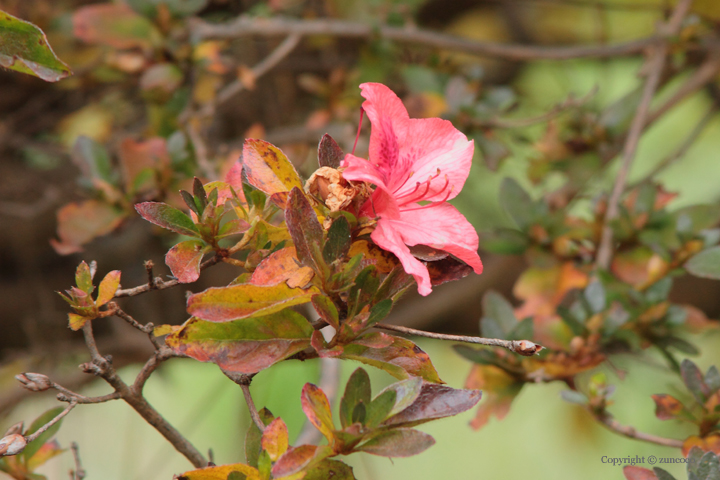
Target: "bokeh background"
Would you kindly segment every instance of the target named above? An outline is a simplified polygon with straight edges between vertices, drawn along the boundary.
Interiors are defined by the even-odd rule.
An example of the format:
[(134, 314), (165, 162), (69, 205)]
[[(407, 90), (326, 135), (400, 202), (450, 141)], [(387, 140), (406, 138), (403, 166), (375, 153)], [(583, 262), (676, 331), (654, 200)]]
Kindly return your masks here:
[[(579, 106), (559, 109), (565, 119), (603, 111), (638, 88), (642, 57), (512, 62), (374, 40), (309, 37), (259, 80), (246, 73), (277, 46), (279, 39), (247, 37), (222, 42), (219, 60), (211, 54), (201, 58), (224, 66), (225, 70), (202, 70), (180, 86), (160, 82), (160, 90), (177, 99), (180, 91), (200, 105), (213, 103), (224, 85), (239, 77), (244, 89), (218, 105), (200, 130), (217, 172), (236, 159), (244, 137), (261, 137), (280, 146), (306, 178), (316, 167), (315, 145), (327, 131), (348, 151), (354, 142), (361, 99), (356, 85), (364, 81), (382, 81), (399, 93), (413, 116), (441, 116), (452, 120), (476, 142), (476, 158), (466, 186), (454, 203), (481, 232), (513, 224), (497, 201), (500, 182), (510, 175), (538, 197), (559, 181), (551, 175), (533, 183), (526, 172), (552, 127), (544, 120), (522, 128), (502, 129), (478, 127), (484, 120), (502, 117), (521, 119), (542, 115), (574, 98)], [(62, 384), (92, 394), (108, 393), (108, 387), (84, 377), (75, 367), (87, 359), (78, 335), (67, 330), (66, 307), (55, 292), (69, 287), (78, 261), (98, 260), (100, 274), (121, 268), (124, 287), (144, 283), (143, 260), (153, 259), (158, 274), (167, 274), (162, 257), (173, 241), (136, 217), (124, 218), (117, 229), (83, 245), (83, 251), (61, 256), (49, 245), (57, 230), (56, 212), (65, 204), (94, 196), (98, 192), (80, 180), (82, 173), (69, 154), (78, 137), (84, 134), (113, 150), (126, 138), (169, 137), (177, 129), (170, 100), (158, 101), (142, 82), (142, 71), (107, 45), (84, 42), (73, 32), (73, 13), (92, 2), (81, 0), (1, 0), (0, 9), (43, 27), (58, 56), (69, 64), (77, 75), (52, 85), (19, 73), (0, 71), (0, 359), (0, 425), (29, 420), (56, 403), (51, 393), (28, 396), (11, 377), (24, 370), (49, 373)], [(472, 412), (421, 427), (436, 438), (437, 444), (419, 457), (392, 460), (366, 455), (347, 458), (359, 479), (434, 478), (622, 479), (621, 469), (602, 462), (601, 457), (649, 456), (679, 457), (678, 451), (622, 438), (599, 427), (581, 408), (561, 401), (558, 383), (526, 386), (505, 418), (474, 432), (468, 425)], [(410, 25), (483, 41), (540, 45), (579, 45), (623, 42), (650, 36), (672, 3), (664, 0), (359, 0), (351, 2), (340, 0), (206, 0), (196, 14), (217, 23), (242, 15), (344, 19), (371, 24)], [(163, 366), (146, 387), (148, 400), (202, 450), (212, 449), (217, 464), (241, 461), (243, 440), (250, 419), (240, 391), (213, 366), (179, 359)], [(76, 440), (89, 479), (162, 479), (191, 467), (126, 405), (115, 403), (78, 407), (65, 421), (58, 438), (63, 447)], [(485, 273), (440, 287), (428, 298), (409, 293), (386, 321), (432, 331), (477, 335), (483, 292), (493, 288), (512, 300), (512, 286), (525, 265), (520, 257), (484, 254)], [(646, 431), (680, 439), (689, 433), (682, 425), (656, 420), (651, 394), (678, 390), (679, 380), (652, 354), (642, 360), (618, 355), (613, 363), (629, 372), (623, 380), (607, 368), (608, 378), (618, 389), (612, 411), (620, 421)], [(678, 192), (671, 209), (720, 199), (720, 116), (715, 115), (681, 159), (658, 177), (668, 191)], [(672, 109), (643, 136), (629, 181), (640, 178), (681, 145), (691, 129), (718, 99), (714, 82)], [(291, 436), (299, 434), (304, 418), (299, 405), (301, 385), (318, 380), (318, 363), (285, 362), (257, 375), (251, 388), (256, 401), (287, 421)], [(150, 350), (141, 335), (115, 320), (97, 325), (100, 345), (130, 379)], [(178, 324), (185, 320), (183, 287), (141, 296), (123, 307), (147, 322)], [(713, 319), (720, 313), (719, 288), (714, 282), (681, 277), (671, 294), (674, 301), (695, 304)], [(417, 343), (430, 354), (443, 380), (461, 389), (470, 366), (445, 343), (421, 339)], [(695, 338), (703, 353), (695, 360), (702, 370), (720, 361), (717, 331)], [(73, 459), (67, 453), (51, 461), (39, 471), (52, 479), (66, 478)], [(187, 290), (197, 291), (233, 278), (231, 269), (220, 266)], [(720, 21), (720, 6), (698, 0), (693, 14)], [(598, 191), (611, 185), (617, 170), (613, 166), (592, 181)], [(392, 378), (372, 370), (373, 390), (378, 392)], [(344, 381), (356, 366), (344, 361), (341, 368)], [(684, 479), (683, 467), (670, 465), (667, 469)], [(175, 47), (189, 40), (178, 34)], [(623, 112), (613, 127), (622, 128)]]

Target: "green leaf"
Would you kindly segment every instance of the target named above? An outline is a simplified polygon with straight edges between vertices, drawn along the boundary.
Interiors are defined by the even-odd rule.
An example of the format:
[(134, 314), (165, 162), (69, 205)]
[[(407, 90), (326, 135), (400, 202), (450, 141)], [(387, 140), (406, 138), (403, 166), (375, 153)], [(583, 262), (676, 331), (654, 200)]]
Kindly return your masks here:
[(207, 196), (201, 180), (194, 176), (193, 183), (193, 192), (194, 200), (200, 214), (201, 216), (208, 204)]
[(704, 381), (703, 375), (698, 368), (692, 361), (685, 359), (681, 364), (680, 371), (683, 381), (690, 392), (692, 393), (699, 403), (704, 404), (707, 400), (710, 394), (710, 390)]
[(45, 35), (38, 27), (33, 24), (20, 19), (0, 10), (0, 66), (24, 73), (36, 76), (48, 82), (56, 82), (72, 74), (69, 67), (57, 58), (49, 44)]
[(323, 259), (326, 264), (331, 264), (336, 261), (343, 261), (349, 250), (351, 243), (351, 235), (350, 226), (346, 218), (342, 216), (333, 221), (328, 231), (328, 235), (327, 240), (323, 248)]
[(514, 340), (528, 340), (533, 338), (534, 332), (534, 323), (532, 317), (529, 317), (518, 323), (516, 327), (507, 335), (507, 339)]
[(385, 390), (369, 403), (364, 424), (366, 428), (373, 429), (379, 426), (390, 414), (396, 402), (396, 392), (392, 390)]
[(86, 262), (82, 261), (78, 266), (76, 270), (75, 279), (77, 287), (84, 292), (90, 295), (94, 289), (92, 282), (92, 276), (90, 268)]
[(149, 18), (155, 18), (157, 14), (157, 6), (164, 3), (170, 13), (176, 16), (189, 16), (197, 13), (206, 7), (208, 0), (126, 0), (127, 4), (135, 11)]
[(372, 365), (385, 371), (398, 379), (405, 379), (411, 376), (417, 376), (434, 383), (442, 383), (428, 355), (412, 342), (406, 339), (393, 336), (393, 344), (389, 346), (380, 348), (372, 348), (356, 343), (352, 343), (344, 346), (340, 358), (356, 360), (368, 365)]
[(362, 404), (366, 405), (370, 403), (371, 399), (371, 386), (369, 377), (366, 371), (362, 368), (357, 368), (352, 374), (347, 382), (344, 394), (341, 400), (339, 411), (340, 421), (343, 429), (353, 424), (353, 411), (358, 404)]
[(376, 304), (372, 306), (370, 310), (370, 314), (367, 321), (365, 325), (368, 328), (380, 322), (386, 318), (389, 314), (392, 309), (393, 305), (393, 301), (390, 299), (385, 299)]
[(98, 307), (104, 305), (113, 299), (120, 283), (121, 273), (119, 270), (115, 270), (108, 273), (103, 279), (100, 284), (96, 304)]
[(572, 390), (564, 390), (560, 392), (561, 398), (567, 402), (581, 405), (585, 405), (588, 403), (588, 399), (586, 395), (580, 392)]
[(386, 391), (391, 390), (395, 392), (395, 402), (393, 407), (388, 416), (392, 416), (406, 409), (416, 401), (421, 392), (423, 383), (422, 379), (418, 377), (414, 377), (409, 379), (394, 383), (382, 390), (378, 396), (382, 395)]
[(698, 277), (716, 279), (720, 279), (720, 246), (716, 246), (702, 251), (688, 260), (684, 265), (688, 272)]
[(304, 317), (290, 309), (285, 310), (265, 316), (222, 323), (207, 322), (194, 317), (189, 320), (177, 331), (166, 337), (166, 344), (176, 352), (203, 362), (213, 362), (225, 370), (248, 374), (257, 372), (301, 351), (310, 346), (310, 339), (314, 330)]
[(484, 317), (480, 321), (480, 331), (482, 336), (486, 338), (491, 338), (506, 339), (506, 332), (501, 328), (496, 320), (492, 318)]
[[(445, 385), (431, 384), (426, 383), (421, 386), (421, 391), (409, 406), (383, 422), (383, 426), (399, 426), (408, 427), (418, 425), (433, 420), (453, 416), (468, 410), (476, 405), (480, 400), (482, 392), (478, 390), (464, 389), (455, 389)], [(404, 400), (402, 404), (408, 403)], [(398, 410), (394, 407), (393, 411)]]
[(187, 310), (192, 315), (204, 320), (215, 322), (226, 322), (246, 318), (256, 317), (280, 311), (292, 306), (310, 302), (313, 296), (319, 293), (315, 286), (304, 290), (299, 288), (290, 288), (284, 282), (274, 285), (262, 285), (244, 284), (225, 287), (213, 287), (189, 297)]
[[(245, 454), (247, 464), (256, 468), (258, 464), (258, 459), (261, 449), (262, 432), (253, 421), (251, 421), (245, 438)], [(275, 418), (268, 408), (263, 408), (258, 411), (259, 416), (264, 425), (269, 425)]]
[(384, 431), (354, 449), (358, 451), (363, 451), (375, 455), (389, 457), (409, 457), (420, 453), (433, 445), (435, 441), (432, 436), (414, 429), (404, 428), (399, 428), (388, 431)]
[(503, 228), (490, 232), (481, 233), (480, 240), (480, 244), (483, 250), (493, 253), (508, 255), (518, 255), (524, 253), (530, 245), (529, 238), (522, 232), (516, 229)]
[[(61, 419), (49, 428), (34, 441), (28, 444), (20, 454), (26, 461), (31, 458), (41, 449), (43, 445), (55, 435), (61, 426), (62, 420)], [(34, 433), (49, 422), (63, 411), (65, 407), (58, 407), (47, 411), (34, 420), (30, 427), (24, 435), (28, 436)]]
[(309, 420), (327, 439), (331, 445), (333, 442), (333, 433), (334, 427), (329, 402), (324, 392), (316, 386), (310, 383), (306, 383), (301, 394), (301, 403), (303, 411)]
[(711, 365), (705, 375), (704, 380), (709, 389), (712, 394), (720, 389), (720, 373), (715, 365)]
[(653, 471), (658, 480), (677, 480), (675, 477), (665, 470), (661, 468), (657, 467), (653, 467)]
[(188, 240), (179, 243), (172, 247), (167, 253), (165, 257), (165, 261), (172, 273), (180, 283), (191, 283), (196, 281), (200, 275), (200, 266), (203, 256), (212, 249), (203, 240)]
[(326, 480), (330, 479), (335, 480), (356, 480), (351, 467), (338, 460), (330, 459), (325, 459), (317, 465), (308, 470), (302, 480)]
[(598, 313), (604, 310), (606, 306), (606, 295), (604, 287), (599, 280), (595, 280), (590, 282), (583, 293), (584, 297), (593, 313)]
[(199, 230), (190, 217), (181, 211), (167, 204), (159, 202), (146, 202), (135, 205), (135, 209), (143, 218), (152, 223), (180, 234), (193, 237), (200, 237)]
[(291, 236), (297, 252), (298, 258), (302, 263), (312, 268), (323, 278), (327, 278), (328, 270), (321, 252), (323, 237), (323, 231), (316, 214), (301, 188), (294, 187), (291, 191), (287, 201), (287, 207), (285, 211), (285, 217), (288, 230)]
[(483, 311), (483, 316), (495, 320), (504, 333), (508, 333), (514, 329), (518, 322), (511, 305), (502, 295), (490, 289), (484, 296), (482, 301)]
[(71, 153), (72, 159), (87, 179), (98, 179), (112, 184), (115, 180), (112, 164), (109, 154), (106, 148), (88, 136), (81, 135), (76, 140)]
[(521, 230), (528, 228), (534, 222), (535, 218), (534, 212), (535, 206), (531, 198), (515, 179), (508, 177), (502, 181), (499, 197), (501, 205), (507, 213)]
[(326, 296), (318, 294), (313, 296), (311, 300), (313, 306), (320, 317), (330, 325), (337, 330), (340, 328), (339, 319), (339, 315), (336, 306), (330, 298)]
[(294, 167), (281, 150), (266, 141), (255, 139), (246, 139), (243, 148), (242, 159), (244, 171), (250, 184), (268, 195), (281, 192), (289, 192), (295, 188), (302, 190), (303, 184)]

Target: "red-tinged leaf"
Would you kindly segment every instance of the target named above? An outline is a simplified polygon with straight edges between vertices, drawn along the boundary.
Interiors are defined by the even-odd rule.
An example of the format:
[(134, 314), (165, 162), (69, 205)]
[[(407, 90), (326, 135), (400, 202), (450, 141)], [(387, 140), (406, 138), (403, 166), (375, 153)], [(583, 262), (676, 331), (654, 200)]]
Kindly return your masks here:
[(239, 160), (232, 164), (232, 167), (228, 171), (225, 177), (224, 181), (234, 190), (238, 197), (242, 202), (245, 207), (247, 204), (244, 194), (242, 178), (242, 174), (243, 166), (242, 162)]
[(201, 240), (188, 240), (179, 243), (172, 247), (166, 255), (165, 262), (171, 270), (173, 275), (177, 278), (180, 283), (189, 283), (194, 282), (200, 277), (200, 265), (204, 255), (212, 249)]
[(76, 10), (73, 16), (74, 35), (85, 42), (106, 45), (119, 49), (128, 49), (135, 48), (148, 49), (160, 42), (160, 34), (149, 20), (135, 12), (124, 4), (100, 4), (86, 6)]
[(324, 447), (319, 447), (311, 445), (302, 445), (296, 448), (290, 447), (285, 454), (281, 456), (272, 468), (272, 473), (274, 478), (285, 477), (299, 472), (309, 465), (311, 462), (319, 460), (332, 454), (332, 450), (326, 446)]
[(193, 237), (200, 237), (199, 230), (190, 217), (181, 211), (167, 204), (159, 202), (145, 202), (135, 205), (135, 209), (143, 218), (152, 223), (180, 234)]
[(411, 376), (417, 376), (434, 383), (443, 383), (439, 377), (427, 354), (411, 341), (398, 337), (394, 337), (393, 345), (382, 348), (371, 348), (360, 344), (352, 343), (344, 346), (344, 351), (341, 358), (356, 360), (383, 370), (400, 379), (405, 379)]
[(108, 273), (103, 279), (100, 284), (96, 304), (98, 307), (104, 305), (114, 298), (116, 292), (120, 284), (121, 271), (115, 270)]
[(68, 313), (69, 321), (69, 327), (74, 331), (81, 329), (85, 323), (92, 318), (72, 313)]
[(269, 195), (280, 192), (289, 192), (295, 187), (302, 189), (303, 185), (294, 167), (281, 150), (266, 141), (255, 139), (246, 139), (243, 147), (242, 162), (248, 180), (251, 185)]
[(328, 399), (324, 392), (316, 386), (307, 382), (302, 390), (301, 399), (302, 409), (309, 420), (328, 440), (332, 446), (334, 425), (332, 420), (332, 416)]
[(288, 430), (286, 425), (280, 417), (276, 417), (265, 429), (262, 436), (261, 443), (262, 449), (266, 451), (273, 462), (277, 461), (279, 457), (287, 451), (288, 447)]
[(257, 285), (274, 285), (283, 282), (287, 282), (288, 286), (293, 288), (306, 286), (310, 282), (315, 272), (309, 267), (300, 265), (297, 259), (296, 251), (294, 247), (286, 247), (273, 253), (261, 262), (253, 273), (251, 278), (250, 283)]
[(78, 266), (76, 270), (75, 279), (77, 287), (84, 292), (88, 294), (92, 293), (94, 289), (92, 282), (93, 274), (92, 276), (90, 268), (84, 260)]
[(332, 459), (325, 459), (315, 466), (308, 470), (302, 480), (326, 480), (330, 479), (335, 480), (356, 480), (351, 467), (340, 461)]
[[(456, 415), (472, 408), (479, 402), (482, 394), (479, 390), (454, 389), (445, 385), (431, 384), (423, 384), (420, 392), (412, 404), (384, 422), (383, 425), (391, 425), (414, 426), (432, 420)], [(398, 410), (394, 407), (393, 411)], [(411, 390), (408, 396), (412, 394)]]
[(713, 452), (716, 454), (720, 455), (720, 435), (716, 434), (713, 434), (703, 438), (696, 436), (692, 436), (686, 439), (683, 444), (682, 451), (683, 456), (687, 457), (693, 447), (697, 447), (706, 452)]
[(188, 300), (188, 312), (192, 315), (211, 322), (222, 322), (265, 315), (279, 311), (291, 306), (310, 302), (312, 297), (319, 292), (314, 286), (308, 289), (290, 288), (284, 282), (276, 285), (265, 286), (246, 284), (212, 288), (191, 296)]
[(261, 317), (222, 323), (207, 322), (193, 317), (185, 323), (182, 328), (166, 337), (166, 344), (178, 353), (183, 354), (204, 362), (214, 362), (224, 370), (248, 374), (257, 372), (310, 346), (310, 338), (314, 330), (304, 317), (289, 309)]
[(322, 254), (323, 231), (315, 212), (301, 188), (294, 188), (290, 194), (285, 212), (286, 224), (296, 249), (298, 259), (304, 264), (321, 274), (327, 270)]
[(322, 333), (318, 330), (312, 333), (311, 341), (311, 345), (316, 351), (321, 358), (330, 358), (337, 357), (341, 355), (343, 351), (342, 346), (337, 345), (329, 349), (327, 347), (327, 343), (324, 338)]
[(144, 141), (137, 141), (127, 138), (121, 142), (118, 154), (127, 192), (133, 194), (159, 191), (164, 179), (169, 181), (170, 171), (170, 157), (165, 139), (155, 137)]
[(667, 420), (674, 419), (681, 415), (684, 410), (684, 406), (680, 401), (669, 395), (663, 394), (654, 394), (652, 397), (656, 404), (656, 409), (655, 413), (658, 419), (663, 420)]
[(107, 234), (115, 230), (126, 216), (125, 212), (109, 204), (96, 200), (89, 200), (85, 201), (67, 204), (58, 210), (57, 215), (59, 241), (53, 239), (49, 241), (58, 254), (64, 255), (82, 251), (81, 246), (100, 236)]
[(232, 464), (230, 465), (216, 466), (193, 470), (184, 473), (178, 476), (176, 480), (226, 480), (234, 471), (244, 475), (246, 480), (262, 480), (258, 470), (245, 464)]
[(321, 319), (322, 319), (337, 330), (340, 328), (339, 321), (339, 316), (337, 308), (333, 302), (329, 297), (322, 295), (314, 295), (312, 298), (312, 304)]
[(387, 457), (409, 457), (420, 453), (433, 445), (435, 441), (432, 436), (423, 432), (417, 430), (406, 428), (398, 428), (383, 432), (354, 449), (375, 455)]
[(655, 475), (653, 471), (642, 467), (628, 465), (623, 468), (623, 473), (626, 479), (627, 480), (658, 480), (657, 476)]
[(283, 210), (287, 209), (287, 205), (289, 194), (288, 192), (277, 192), (272, 194), (268, 198), (268, 202), (269, 202), (275, 205), (279, 208)]
[(59, 443), (55, 439), (45, 443), (39, 448), (35, 454), (28, 458), (27, 465), (28, 471), (32, 472), (38, 467), (45, 463), (50, 459), (66, 451), (60, 447)]
[(355, 339), (353, 343), (376, 349), (388, 347), (393, 344), (396, 337), (380, 332), (370, 332)]
[(56, 82), (72, 74), (69, 67), (56, 56), (51, 48), (43, 31), (33, 24), (12, 16), (0, 10), (0, 66), (13, 70), (35, 76), (49, 82)]
[(484, 389), (484, 401), (479, 406), (475, 417), (470, 423), (471, 428), (477, 430), (481, 428), (487, 423), (491, 416), (495, 416), (499, 420), (503, 419), (509, 411), (512, 402), (525, 384), (518, 381), (499, 368), (491, 365), (481, 365), (475, 364), (472, 368), (465, 385), (468, 389)]
[(345, 155), (343, 151), (332, 137), (328, 134), (324, 134), (319, 143), (318, 148), (318, 159), (320, 167), (329, 167), (337, 169), (342, 161)]

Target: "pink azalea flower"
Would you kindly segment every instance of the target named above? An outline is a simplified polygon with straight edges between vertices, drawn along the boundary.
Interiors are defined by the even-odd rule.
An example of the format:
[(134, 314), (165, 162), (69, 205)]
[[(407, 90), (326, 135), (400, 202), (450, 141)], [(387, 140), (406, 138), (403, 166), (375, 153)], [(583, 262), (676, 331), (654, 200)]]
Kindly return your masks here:
[(410, 253), (409, 246), (426, 245), (446, 252), (465, 262), (480, 275), (483, 267), (477, 252), (479, 241), (476, 231), (463, 215), (447, 202), (460, 192), (468, 176), (473, 157), (474, 143), (470, 141), (448, 121), (439, 118), (411, 119), (400, 99), (386, 86), (374, 82), (360, 85), (365, 100), (363, 107), (372, 125), (368, 161), (348, 153), (343, 162), (343, 177), (348, 180), (369, 182), (377, 187), (360, 211), (361, 215), (378, 219), (376, 227), (371, 236), (374, 244), (397, 255), (406, 272), (415, 277), (420, 295), (429, 295), (432, 287), (427, 267)]

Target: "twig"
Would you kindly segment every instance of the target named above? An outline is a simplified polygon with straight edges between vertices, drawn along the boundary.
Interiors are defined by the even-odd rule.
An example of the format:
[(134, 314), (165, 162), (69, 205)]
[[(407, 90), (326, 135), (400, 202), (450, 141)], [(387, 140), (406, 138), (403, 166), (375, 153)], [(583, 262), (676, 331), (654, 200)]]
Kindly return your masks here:
[(171, 443), (176, 450), (182, 454), (197, 468), (201, 468), (207, 466), (207, 461), (201, 453), (183, 436), (154, 409), (140, 393), (126, 384), (115, 372), (109, 359), (102, 356), (98, 350), (92, 330), (92, 322), (87, 322), (83, 327), (84, 338), (92, 359), (92, 363), (81, 365), (86, 372), (96, 374), (102, 378), (118, 392), (123, 400), (127, 403), (144, 419)]
[[(267, 57), (254, 66), (251, 70), (252, 76), (256, 79), (264, 75), (270, 71), (294, 50), (302, 39), (302, 35), (295, 33), (290, 33)], [(200, 118), (210, 117), (214, 114), (216, 106), (225, 102), (245, 89), (245, 85), (240, 79), (236, 79), (221, 90), (213, 102), (207, 104), (195, 115)]]
[(664, 446), (675, 448), (682, 448), (683, 444), (683, 440), (672, 439), (653, 435), (637, 431), (634, 427), (623, 425), (613, 418), (609, 413), (605, 412), (600, 413), (590, 412), (600, 423), (610, 430), (625, 437)]
[(481, 128), (505, 128), (509, 129), (514, 128), (522, 128), (545, 122), (556, 117), (565, 111), (574, 108), (581, 107), (597, 93), (598, 87), (596, 86), (584, 97), (577, 99), (571, 95), (564, 101), (554, 106), (546, 113), (533, 117), (522, 119), (507, 119), (499, 118), (483, 120), (475, 120), (471, 122), (473, 126)]
[[(161, 290), (175, 286), (180, 282), (176, 279), (165, 281), (156, 277), (152, 285), (146, 284), (127, 289), (118, 289), (115, 295), (115, 298), (130, 297), (134, 296), (153, 290)], [(218, 263), (222, 259), (216, 255), (201, 263), (200, 270), (203, 270)]]
[(86, 474), (85, 470), (82, 467), (80, 458), (79, 453), (79, 445), (75, 442), (71, 442), (71, 448), (75, 465), (75, 470), (70, 470), (70, 480), (83, 480)]
[(224, 374), (235, 383), (241, 387), (251, 417), (256, 426), (263, 432), (266, 426), (265, 426), (260, 417), (251, 395), (249, 387), (255, 374), (242, 374), (221, 369)]
[[(217, 180), (217, 173), (208, 158), (208, 150), (205, 142), (200, 134), (199, 119), (191, 116), (186, 124), (187, 128), (186, 129), (193, 146), (198, 167), (201, 173), (211, 181)], [(211, 107), (210, 116), (214, 112), (214, 103), (207, 105)]]
[(368, 39), (377, 38), (441, 49), (451, 50), (488, 57), (495, 57), (519, 61), (547, 59), (560, 60), (578, 58), (603, 58), (636, 55), (661, 41), (662, 37), (656, 36), (614, 45), (555, 47), (495, 43), (475, 41), (451, 35), (411, 28), (392, 27), (329, 19), (300, 20), (241, 16), (235, 20), (224, 24), (212, 24), (196, 19), (191, 22), (190, 29), (193, 40), (232, 38), (255, 36), (275, 37), (295, 34), (303, 36), (314, 35), (326, 35), (339, 37)]
[(537, 353), (545, 347), (526, 340), (513, 341), (508, 340), (456, 335), (443, 334), (428, 332), (412, 328), (393, 325), (381, 324), (377, 324), (373, 326), (376, 328), (441, 340), (454, 341), (476, 344), (502, 347), (521, 355), (526, 356), (531, 356)]
[(161, 346), (145, 364), (136, 377), (131, 389), (136, 395), (142, 395), (143, 388), (150, 375), (165, 361), (171, 358), (180, 356), (170, 348), (165, 346)]
[(157, 351), (163, 348), (163, 344), (159, 340), (154, 334), (154, 323), (141, 324), (130, 315), (125, 312), (114, 302), (110, 302), (108, 305), (108, 311), (129, 323), (133, 327), (142, 332), (147, 334), (156, 351)]
[[(656, 46), (647, 63), (648, 73), (642, 94), (641, 100), (630, 127), (623, 151), (621, 165), (608, 204), (604, 220), (599, 246), (597, 251), (596, 264), (597, 268), (605, 270), (609, 267), (613, 249), (613, 230), (611, 224), (618, 214), (620, 198), (625, 188), (628, 174), (636, 153), (640, 138), (646, 125), (651, 102), (659, 84), (664, 67), (669, 46), (664, 42)], [(676, 7), (668, 23), (662, 29), (668, 35), (676, 33), (693, 0), (681, 0)]]
[(46, 431), (65, 416), (79, 403), (73, 399), (66, 408), (55, 417), (32, 434), (25, 437), (26, 442), (29, 443), (35, 440)]
[(154, 263), (152, 260), (146, 260), (144, 263), (144, 267), (145, 267), (148, 279), (148, 288), (153, 289), (155, 288), (155, 278), (153, 273)]

